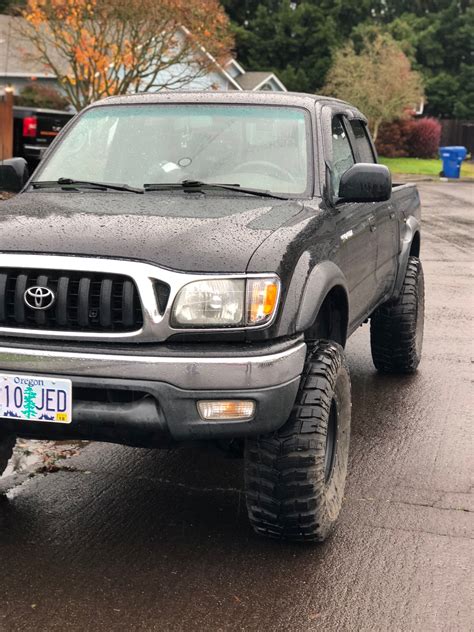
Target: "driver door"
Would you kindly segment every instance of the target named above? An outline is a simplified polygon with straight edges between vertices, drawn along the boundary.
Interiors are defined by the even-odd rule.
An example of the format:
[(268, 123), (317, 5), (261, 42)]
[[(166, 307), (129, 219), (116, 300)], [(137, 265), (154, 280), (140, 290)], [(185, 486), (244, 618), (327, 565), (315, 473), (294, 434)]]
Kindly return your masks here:
[[(368, 203), (337, 203), (336, 224), (336, 234), (339, 240), (338, 264), (348, 281), (350, 314), (350, 325), (357, 323), (365, 318), (374, 304), (377, 292), (376, 273), (377, 251), (376, 221), (373, 205)], [(341, 177), (356, 161), (356, 155), (352, 146), (348, 132), (348, 123), (344, 116), (337, 114), (332, 117), (331, 132), (332, 157), (331, 164), (331, 182), (334, 196), (338, 195)]]

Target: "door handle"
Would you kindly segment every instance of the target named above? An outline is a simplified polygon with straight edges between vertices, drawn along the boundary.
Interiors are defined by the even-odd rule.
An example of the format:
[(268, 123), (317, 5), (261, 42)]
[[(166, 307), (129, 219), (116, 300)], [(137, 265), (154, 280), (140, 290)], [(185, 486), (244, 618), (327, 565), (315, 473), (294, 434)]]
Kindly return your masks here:
[(391, 211), (389, 215), (389, 217), (391, 220), (395, 218), (396, 214), (395, 211)]
[(368, 219), (370, 231), (373, 232), (375, 232), (377, 228), (375, 218), (374, 216), (370, 216)]

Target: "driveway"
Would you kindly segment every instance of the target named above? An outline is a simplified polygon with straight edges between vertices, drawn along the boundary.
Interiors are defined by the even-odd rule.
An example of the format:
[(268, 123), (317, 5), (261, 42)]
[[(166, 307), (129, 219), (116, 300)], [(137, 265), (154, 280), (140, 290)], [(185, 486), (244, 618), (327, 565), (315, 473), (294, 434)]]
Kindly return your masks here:
[(367, 325), (351, 338), (347, 351), (353, 382), (353, 421), (351, 463), (345, 502), (337, 530), (325, 545), (297, 546), (263, 540), (253, 534), (247, 523), (241, 463), (217, 452), (185, 448), (173, 452), (141, 450), (102, 444), (88, 444), (70, 457), (27, 479), (19, 477), (2, 480), (8, 494), (0, 504), (0, 631), (188, 630), (363, 631), (448, 631), (472, 629), (473, 496), (472, 467), (472, 397), (470, 391), (473, 321), (473, 261), (468, 245), (473, 230), (474, 188), (471, 184), (420, 183), (424, 214), (422, 253), (427, 285), (427, 314), (424, 355), (418, 374), (406, 378), (378, 376), (371, 363)]

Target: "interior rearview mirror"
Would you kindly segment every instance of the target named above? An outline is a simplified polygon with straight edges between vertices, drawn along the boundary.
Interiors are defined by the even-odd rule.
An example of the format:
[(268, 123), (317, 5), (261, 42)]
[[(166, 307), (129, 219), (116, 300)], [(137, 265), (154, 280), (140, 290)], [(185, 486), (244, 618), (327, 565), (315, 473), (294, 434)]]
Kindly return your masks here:
[(3, 161), (0, 161), (0, 191), (4, 191), (16, 193), (22, 189), (28, 180), (29, 175), (27, 163), (24, 158), (14, 158)]
[(343, 174), (340, 181), (339, 190), (339, 197), (338, 201), (351, 202), (376, 202), (390, 200), (392, 189), (391, 173), (386, 166), (372, 163), (356, 163)]

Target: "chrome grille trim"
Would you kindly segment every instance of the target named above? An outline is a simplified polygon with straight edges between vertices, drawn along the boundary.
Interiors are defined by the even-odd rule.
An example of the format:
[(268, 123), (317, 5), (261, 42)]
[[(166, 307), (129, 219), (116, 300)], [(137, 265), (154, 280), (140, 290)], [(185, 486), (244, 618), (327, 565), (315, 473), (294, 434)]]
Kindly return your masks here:
[[(137, 331), (142, 325), (142, 312), (137, 290), (132, 278), (123, 275), (107, 274), (61, 270), (28, 269), (23, 267), (19, 269), (3, 267), (0, 271), (0, 326), (7, 328), (18, 328), (38, 331), (47, 330), (96, 333), (121, 333)], [(42, 310), (27, 302), (27, 293), (35, 289), (47, 288), (52, 294), (51, 304)]]
[[(194, 281), (216, 279), (277, 278), (276, 274), (198, 274), (177, 272), (139, 261), (75, 256), (0, 253), (0, 269), (6, 268), (68, 271), (123, 275), (131, 278), (137, 287), (143, 314), (143, 326), (138, 330), (131, 332), (85, 332), (57, 330), (0, 327), (0, 335), (22, 338), (32, 338), (36, 337), (69, 340), (133, 342), (157, 342), (164, 341), (174, 334), (181, 333), (195, 333), (200, 329), (172, 328), (170, 324), (171, 309), (177, 294), (186, 285)], [(165, 310), (160, 310), (155, 289), (156, 282), (166, 284), (171, 288)], [(202, 328), (201, 331), (212, 332), (255, 330), (270, 327), (277, 312), (276, 309), (272, 321), (259, 326), (249, 327), (215, 328)]]

